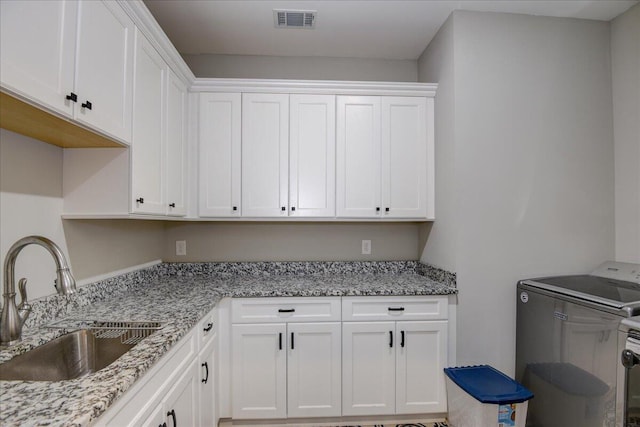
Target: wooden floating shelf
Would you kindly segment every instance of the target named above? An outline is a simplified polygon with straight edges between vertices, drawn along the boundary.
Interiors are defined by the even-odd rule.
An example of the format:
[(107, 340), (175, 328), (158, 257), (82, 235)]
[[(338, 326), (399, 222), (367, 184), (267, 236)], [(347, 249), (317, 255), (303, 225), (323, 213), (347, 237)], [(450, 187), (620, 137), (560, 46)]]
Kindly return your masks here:
[(127, 147), (125, 145), (93, 132), (78, 125), (66, 119), (53, 114), (32, 105), (6, 93), (0, 91), (0, 127), (44, 142), (64, 148)]

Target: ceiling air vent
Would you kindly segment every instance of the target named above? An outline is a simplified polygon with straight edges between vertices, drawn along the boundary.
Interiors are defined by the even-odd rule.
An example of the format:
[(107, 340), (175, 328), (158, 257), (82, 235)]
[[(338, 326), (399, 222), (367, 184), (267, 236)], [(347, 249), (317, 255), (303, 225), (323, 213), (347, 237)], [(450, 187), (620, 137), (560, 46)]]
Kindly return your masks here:
[(278, 28), (292, 28), (311, 29), (315, 28), (315, 24), (317, 11), (293, 10), (273, 10), (275, 27)]

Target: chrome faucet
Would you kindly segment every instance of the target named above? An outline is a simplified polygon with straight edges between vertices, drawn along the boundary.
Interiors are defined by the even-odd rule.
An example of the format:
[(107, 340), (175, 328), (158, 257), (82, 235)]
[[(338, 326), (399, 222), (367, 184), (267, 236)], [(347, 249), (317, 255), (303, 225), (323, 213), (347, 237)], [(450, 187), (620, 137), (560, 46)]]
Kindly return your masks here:
[(4, 264), (3, 303), (0, 319), (0, 345), (6, 346), (15, 344), (21, 340), (22, 328), (31, 311), (31, 307), (27, 301), (26, 287), (27, 279), (23, 278), (19, 280), (18, 286), (21, 297), (21, 303), (16, 306), (15, 271), (15, 265), (17, 256), (23, 248), (31, 244), (43, 246), (53, 256), (57, 269), (57, 277), (55, 285), (58, 294), (65, 295), (74, 293), (76, 289), (76, 283), (70, 271), (66, 260), (60, 248), (52, 240), (39, 236), (27, 236), (14, 243), (7, 253)]

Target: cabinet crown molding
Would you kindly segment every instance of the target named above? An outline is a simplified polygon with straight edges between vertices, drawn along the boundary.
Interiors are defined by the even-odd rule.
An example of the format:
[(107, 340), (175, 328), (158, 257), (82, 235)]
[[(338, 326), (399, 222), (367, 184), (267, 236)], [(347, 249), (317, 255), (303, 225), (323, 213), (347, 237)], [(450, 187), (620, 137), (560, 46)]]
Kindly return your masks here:
[(289, 93), (312, 94), (355, 95), (396, 96), (419, 96), (434, 97), (438, 86), (436, 83), (394, 82), (379, 82), (318, 80), (255, 79), (211, 78), (196, 78), (190, 88), (190, 92), (242, 92), (265, 93)]

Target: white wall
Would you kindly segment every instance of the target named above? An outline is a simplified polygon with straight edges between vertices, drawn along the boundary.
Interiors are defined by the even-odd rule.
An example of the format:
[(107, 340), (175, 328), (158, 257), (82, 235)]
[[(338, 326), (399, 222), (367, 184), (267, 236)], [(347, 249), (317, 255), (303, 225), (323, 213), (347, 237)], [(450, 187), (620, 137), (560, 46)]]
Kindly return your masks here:
[(617, 261), (640, 263), (640, 5), (637, 5), (624, 14), (613, 20), (611, 24), (611, 46), (613, 97), (615, 164), (615, 245), (615, 257)]
[(378, 81), (402, 81), (415, 82), (417, 78), (417, 65), (415, 60), (395, 60), (321, 57), (290, 57), (235, 55), (221, 55), (203, 54), (201, 55), (182, 55), (185, 61), (197, 77), (210, 78), (253, 78), (276, 79), (331, 80)]
[[(419, 81), (432, 77), (437, 67), (453, 68), (453, 78), (437, 96), (454, 97), (450, 107), (436, 116), (436, 127), (449, 134), (454, 146), (445, 148), (445, 165), (455, 170), (436, 181), (436, 193), (454, 191), (443, 208), (456, 213), (454, 225), (448, 223), (443, 238), (455, 239), (455, 250), (446, 250), (444, 263), (450, 262), (454, 252), (459, 292), (457, 348), (459, 365), (488, 363), (512, 375), (515, 361), (515, 286), (518, 279), (541, 275), (587, 272), (614, 254), (613, 146), (609, 54), (609, 24), (603, 22), (491, 13), (456, 12), (442, 29), (445, 41), (428, 48), (419, 62)], [(439, 62), (442, 49), (453, 49), (453, 64)], [(441, 255), (431, 250), (429, 241), (421, 258), (428, 262)], [(428, 240), (436, 233), (437, 219)]]
[[(164, 238), (164, 223), (157, 221), (120, 221), (104, 220), (92, 221), (62, 220), (63, 206), (62, 190), (63, 149), (2, 129), (0, 133), (0, 263), (3, 275), (5, 254), (14, 242), (27, 235), (42, 235), (52, 240), (61, 247), (77, 280), (84, 279), (139, 265), (162, 258)], [(50, 254), (43, 248), (31, 244), (21, 251), (16, 263), (16, 281), (23, 276), (28, 279), (28, 299), (54, 294), (55, 264)]]
[[(68, 258), (66, 242), (60, 216), (62, 212), (62, 149), (0, 128), (0, 256), (2, 275), (4, 279), (4, 261), (7, 251), (16, 240), (28, 235), (42, 235), (56, 242)], [(16, 262), (16, 281), (22, 277), (28, 277), (28, 295), (30, 299), (54, 293), (55, 265), (51, 255), (43, 248), (32, 245), (23, 249)]]

